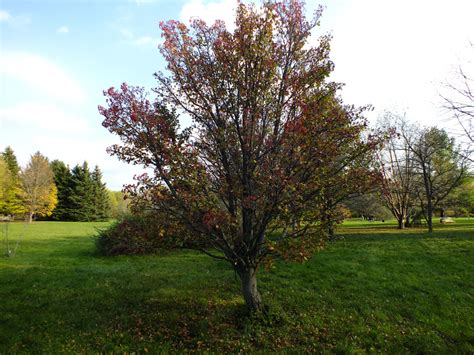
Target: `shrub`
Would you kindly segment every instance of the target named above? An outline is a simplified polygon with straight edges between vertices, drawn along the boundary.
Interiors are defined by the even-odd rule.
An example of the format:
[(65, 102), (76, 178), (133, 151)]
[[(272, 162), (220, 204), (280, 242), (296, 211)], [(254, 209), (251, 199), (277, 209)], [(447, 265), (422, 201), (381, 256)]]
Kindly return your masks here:
[(150, 216), (142, 216), (126, 215), (107, 229), (99, 232), (96, 238), (96, 247), (100, 254), (109, 256), (116, 255), (138, 255), (155, 253), (160, 250), (169, 250), (182, 246), (177, 244), (176, 239), (164, 234), (164, 230), (155, 219)]

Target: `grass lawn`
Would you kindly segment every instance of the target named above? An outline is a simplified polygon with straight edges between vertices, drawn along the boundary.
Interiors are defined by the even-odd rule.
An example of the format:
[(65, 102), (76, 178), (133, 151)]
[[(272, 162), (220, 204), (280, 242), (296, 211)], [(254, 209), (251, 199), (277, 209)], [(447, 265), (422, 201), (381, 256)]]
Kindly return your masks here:
[[(328, 244), (326, 249), (305, 264), (279, 263), (275, 269), (259, 272), (259, 287), (264, 299), (270, 306), (270, 315), (263, 320), (242, 317), (243, 302), (240, 296), (239, 285), (232, 270), (224, 263), (191, 251), (179, 251), (144, 257), (100, 257), (95, 254), (92, 236), (97, 228), (107, 227), (107, 223), (83, 223), (37, 222), (28, 227), (15, 256), (11, 258), (0, 256), (0, 353), (33, 352), (88, 352), (213, 350), (217, 352), (233, 352), (289, 350), (311, 352), (474, 353), (474, 220), (463, 219), (452, 225), (435, 225), (435, 232), (429, 236), (423, 228), (398, 231), (393, 223), (349, 221), (339, 231), (341, 238)], [(10, 225), (10, 238), (15, 239), (23, 230), (23, 224)], [(0, 252), (4, 255), (5, 245), (0, 239)]]

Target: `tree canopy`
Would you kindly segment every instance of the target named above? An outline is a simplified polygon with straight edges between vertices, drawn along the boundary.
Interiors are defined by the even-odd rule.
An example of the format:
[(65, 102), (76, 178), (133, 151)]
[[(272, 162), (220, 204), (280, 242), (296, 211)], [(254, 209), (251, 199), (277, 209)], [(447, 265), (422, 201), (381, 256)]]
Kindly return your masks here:
[[(150, 168), (154, 174), (144, 174), (127, 190), (137, 197), (159, 218), (170, 233), (187, 239), (187, 244), (215, 257), (228, 261), (242, 280), (242, 291), (249, 310), (260, 310), (262, 303), (255, 279), (258, 266), (273, 256), (305, 260), (323, 245), (325, 234), (321, 224), (325, 188), (346, 188), (349, 175), (352, 188), (357, 189), (371, 172), (357, 163), (362, 156), (369, 157), (380, 141), (377, 136), (361, 137), (367, 126), (363, 114), (365, 109), (344, 105), (338, 94), (341, 85), (327, 80), (335, 64), (329, 59), (330, 35), (321, 36), (315, 48), (309, 45), (310, 34), (319, 21), (321, 9), (312, 20), (305, 19), (303, 2), (296, 0), (277, 2), (266, 2), (261, 9), (239, 3), (237, 8), (236, 29), (231, 33), (220, 20), (209, 26), (200, 20), (192, 20), (190, 28), (177, 20), (161, 23), (164, 39), (161, 52), (167, 62), (168, 75), (157, 73), (156, 99), (149, 100), (144, 89), (123, 84), (119, 89), (111, 88), (104, 92), (108, 107), (100, 107), (104, 127), (121, 138), (122, 143), (109, 148), (109, 152), (122, 160)], [(185, 129), (179, 127), (179, 114), (191, 116), (194, 125)], [(215, 253), (202, 247), (210, 244), (221, 253)]]
[(20, 175), (22, 187), (22, 195), (24, 207), (29, 216), (29, 221), (31, 222), (34, 216), (50, 216), (57, 203), (57, 189), (54, 183), (53, 173), (49, 165), (49, 160), (38, 152), (31, 156), (30, 161), (25, 168), (21, 171)]

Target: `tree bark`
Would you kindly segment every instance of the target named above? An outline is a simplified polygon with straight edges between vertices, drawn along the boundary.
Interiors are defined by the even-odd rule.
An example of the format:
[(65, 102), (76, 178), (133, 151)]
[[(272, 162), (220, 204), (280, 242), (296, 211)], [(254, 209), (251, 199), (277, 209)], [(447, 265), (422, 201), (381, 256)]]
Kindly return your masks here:
[(248, 310), (251, 314), (262, 310), (263, 306), (262, 299), (257, 287), (256, 269), (252, 268), (248, 268), (248, 269), (240, 271), (238, 273), (241, 279), (243, 296)]
[(428, 232), (431, 233), (433, 232), (433, 208), (432, 203), (430, 199), (428, 199), (427, 208), (427, 216)]
[(405, 228), (409, 228), (410, 226), (410, 217), (408, 214), (405, 221)]
[(404, 229), (405, 227), (405, 226), (404, 222), (403, 217), (399, 217), (398, 220), (398, 229)]
[(33, 213), (31, 212), (29, 213), (28, 214), (28, 223), (32, 223), (33, 219)]

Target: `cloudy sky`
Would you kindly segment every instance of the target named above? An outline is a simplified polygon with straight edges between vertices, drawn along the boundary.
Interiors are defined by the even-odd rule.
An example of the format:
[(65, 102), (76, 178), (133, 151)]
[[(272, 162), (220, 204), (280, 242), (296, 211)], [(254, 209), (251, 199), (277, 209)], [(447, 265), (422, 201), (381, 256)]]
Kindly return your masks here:
[[(157, 47), (161, 39), (158, 24), (161, 20), (178, 19), (187, 23), (190, 17), (198, 17), (210, 22), (218, 18), (224, 19), (231, 27), (236, 0), (139, 0), (133, 1), (93, 0), (1, 0), (0, 5), (0, 151), (10, 144), (23, 166), (37, 150), (52, 159), (60, 159), (72, 166), (85, 160), (91, 165), (99, 165), (109, 188), (119, 190), (123, 184), (131, 182), (138, 168), (125, 165), (108, 156), (104, 149), (116, 141), (102, 126), (97, 106), (104, 103), (102, 90), (125, 82), (150, 88), (154, 86), (153, 73), (165, 68)], [(369, 115), (372, 121), (384, 110), (396, 110), (425, 125), (449, 126), (445, 114), (439, 108), (438, 92), (443, 82), (449, 80), (454, 69), (460, 64), (468, 68), (473, 66), (473, 51), (469, 45), (474, 39), (474, 1), (470, 0), (333, 0), (319, 1), (307, 0), (308, 15), (320, 4), (326, 7), (316, 35), (329, 32), (333, 35), (332, 57), (336, 65), (334, 79), (347, 84), (342, 94), (346, 102), (361, 105), (371, 104), (376, 109)]]

